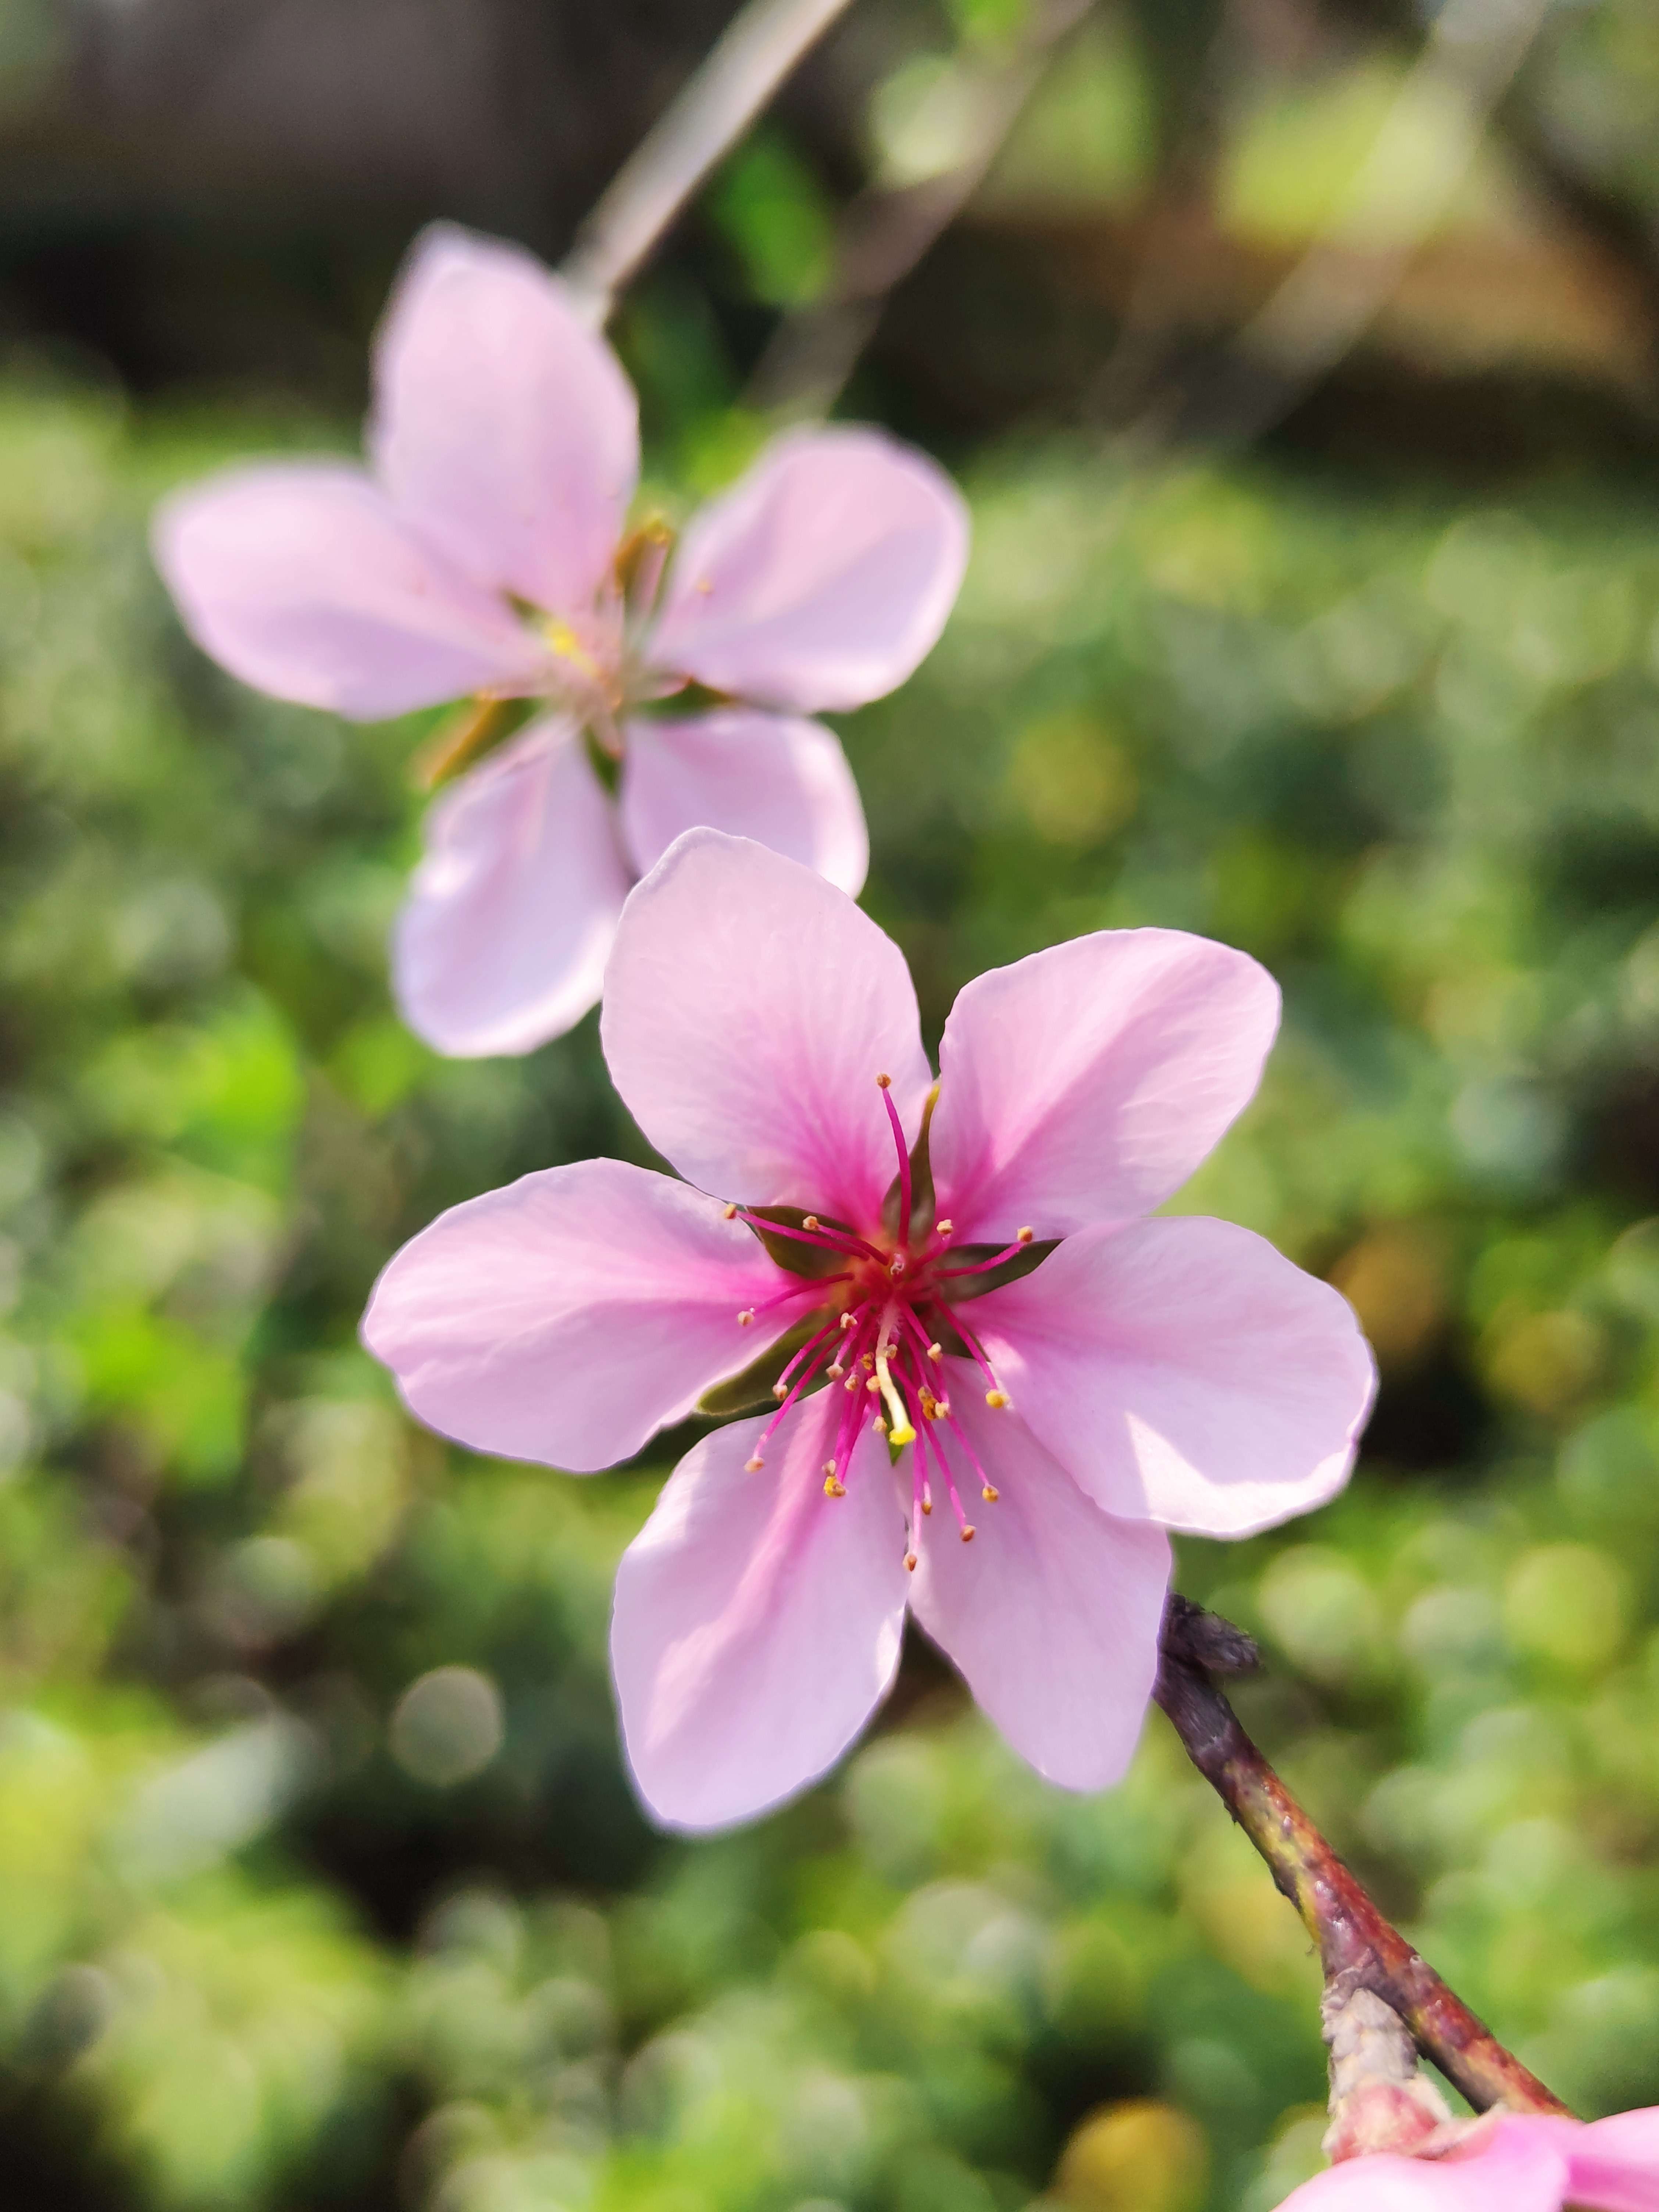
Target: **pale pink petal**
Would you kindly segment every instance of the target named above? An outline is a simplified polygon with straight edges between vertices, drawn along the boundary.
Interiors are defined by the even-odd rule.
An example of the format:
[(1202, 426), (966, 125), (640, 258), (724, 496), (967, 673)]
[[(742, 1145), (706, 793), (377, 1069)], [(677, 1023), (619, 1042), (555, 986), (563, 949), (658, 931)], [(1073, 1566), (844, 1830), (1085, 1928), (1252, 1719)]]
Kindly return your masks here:
[(1006, 1238), (1029, 1224), (1041, 1238), (1150, 1211), (1187, 1180), (1252, 1096), (1277, 1026), (1279, 994), (1270, 975), (1244, 953), (1186, 933), (1150, 928), (1081, 936), (977, 977), (961, 992), (945, 1028), (940, 1053), (941, 1094), (931, 1131), (932, 1161), (941, 1206), (963, 1238)]
[(540, 1171), (450, 1209), (402, 1249), (379, 1277), (362, 1326), (364, 1344), (392, 1370), (409, 1408), (428, 1425), (480, 1451), (588, 1473), (629, 1458), (658, 1428), (685, 1416), (712, 1382), (738, 1371), (791, 1323), (790, 1308), (744, 1328), (737, 1316), (787, 1281), (750, 1232), (713, 1200), (663, 1176), (611, 1159), (597, 1159)]
[(525, 1052), (570, 1029), (596, 1001), (630, 878), (619, 848), (614, 811), (570, 723), (542, 719), (450, 787), (428, 811), (424, 854), (396, 926), (392, 977), (399, 1009), (411, 1030), (441, 1053), (459, 1058)]
[(584, 611), (607, 573), (637, 477), (637, 412), (633, 390), (607, 344), (583, 322), (562, 284), (527, 252), (446, 225), (433, 226), (417, 241), (387, 311), (377, 344), (372, 448), (383, 480), (400, 507), (470, 575), (565, 616)]
[(1374, 1389), (1374, 1364), (1352, 1310), (1336, 1290), (1296, 1267), (1265, 1240), (1233, 1224), (1202, 1218), (1157, 1218), (1068, 1237), (1032, 1273), (963, 1309), (1024, 1419), (1106, 1511), (1212, 1536), (1239, 1537), (1312, 1510), (1343, 1486)]
[(1560, 2146), (1567, 2158), (1570, 2172), (1568, 2202), (1589, 2212), (1659, 2212), (1659, 2108), (1645, 2108), (1614, 2115), (1571, 2131), (1562, 2124)]
[(192, 639), (241, 681), (277, 696), (362, 720), (380, 719), (491, 687), (507, 691), (532, 687), (545, 658), (505, 602), (478, 588), (408, 526), (363, 472), (344, 465), (276, 463), (228, 471), (163, 501), (153, 526), (154, 556)]
[(1431, 2160), (1376, 2153), (1352, 2158), (1314, 2177), (1284, 2200), (1279, 2212), (1560, 2212), (1568, 2174), (1560, 2152), (1546, 2140), (1528, 2136), (1510, 2136), (1505, 2126), (1474, 2156)]
[(624, 840), (636, 870), (645, 875), (682, 832), (702, 823), (749, 838), (811, 869), (854, 897), (863, 886), (868, 861), (867, 834), (859, 793), (838, 738), (820, 723), (736, 708), (684, 720), (640, 719), (628, 725), (620, 804)]
[(927, 458), (872, 430), (841, 427), (788, 434), (772, 442), (744, 478), (693, 518), (675, 562), (649, 654), (655, 667), (757, 702), (806, 712), (858, 707), (901, 684), (936, 643), (960, 586), (969, 546), (966, 507), (948, 477)]
[(948, 1435), (944, 1446), (975, 1536), (964, 1542), (936, 1478), (933, 1513), (921, 1519), (911, 1600), (918, 1620), (960, 1670), (977, 1701), (1020, 1755), (1048, 1780), (1073, 1790), (1101, 1790), (1121, 1778), (1137, 1743), (1158, 1665), (1158, 1638), (1171, 1561), (1166, 1536), (1145, 1522), (1115, 1522), (1091, 1504), (1012, 1410), (986, 1408), (968, 1363), (954, 1359), (948, 1367), (952, 1413), (1000, 1496), (995, 1504), (981, 1498), (979, 1477), (959, 1439)]
[(881, 1200), (897, 1172), (897, 1153), (876, 1079), (885, 1073), (908, 1138), (916, 1135), (931, 1075), (921, 1042), (915, 994), (902, 955), (850, 899), (811, 871), (753, 842), (702, 828), (683, 836), (629, 899), (606, 975), (601, 1033), (613, 1081), (647, 1138), (691, 1182), (747, 1204), (799, 1204), (866, 1230), (878, 1226)]
[(842, 1394), (831, 1389), (808, 1399), (786, 1419), (757, 1474), (744, 1470), (766, 1422), (749, 1419), (714, 1432), (696, 1446), (672, 1476), (643, 1531), (623, 1556), (617, 1580), (611, 1651), (627, 1753), (641, 1798), (661, 1822), (681, 1828), (708, 1829), (751, 1817), (794, 1794), (835, 1763), (890, 1686), (898, 1661), (905, 1597), (904, 1533), (884, 1450), (870, 1429), (854, 1451), (843, 1498), (825, 1497), (823, 1465), (830, 1456)]

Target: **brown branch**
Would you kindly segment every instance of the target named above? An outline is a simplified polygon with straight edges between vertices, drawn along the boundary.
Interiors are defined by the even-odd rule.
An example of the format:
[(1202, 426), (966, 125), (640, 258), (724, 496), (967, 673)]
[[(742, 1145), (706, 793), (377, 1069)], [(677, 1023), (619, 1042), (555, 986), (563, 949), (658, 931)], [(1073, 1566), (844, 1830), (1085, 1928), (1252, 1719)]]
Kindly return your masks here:
[(1416, 2045), (1479, 2112), (1500, 2105), (1514, 2111), (1563, 2115), (1568, 2109), (1507, 2051), (1385, 1918), (1249, 1739), (1212, 1677), (1248, 1671), (1256, 1662), (1255, 1645), (1241, 1631), (1173, 1594), (1164, 1620), (1156, 1698), (1171, 1721), (1191, 1760), (1219, 1796), (1267, 1864), (1276, 1884), (1297, 1911), (1317, 1945), (1328, 1984), (1340, 1977), (1382, 1997), (1405, 2022)]

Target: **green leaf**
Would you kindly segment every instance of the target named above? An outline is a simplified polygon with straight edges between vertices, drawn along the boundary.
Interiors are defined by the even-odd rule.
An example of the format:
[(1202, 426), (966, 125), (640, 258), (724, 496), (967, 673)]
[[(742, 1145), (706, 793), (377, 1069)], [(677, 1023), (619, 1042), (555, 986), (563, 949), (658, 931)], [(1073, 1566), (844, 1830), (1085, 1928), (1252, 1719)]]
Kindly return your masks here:
[(821, 1312), (815, 1312), (775, 1342), (739, 1373), (712, 1387), (698, 1400), (696, 1411), (707, 1415), (725, 1417), (764, 1409), (776, 1404), (772, 1389), (787, 1363), (823, 1323)]

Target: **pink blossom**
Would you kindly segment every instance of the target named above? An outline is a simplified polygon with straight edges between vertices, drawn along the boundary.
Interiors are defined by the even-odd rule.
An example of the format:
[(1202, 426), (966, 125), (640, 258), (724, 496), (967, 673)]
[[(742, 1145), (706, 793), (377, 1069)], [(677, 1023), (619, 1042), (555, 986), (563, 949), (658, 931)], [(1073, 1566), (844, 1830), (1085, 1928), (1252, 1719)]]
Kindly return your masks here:
[[(780, 436), (736, 486), (696, 514), (665, 573), (665, 538), (623, 532), (640, 464), (635, 398), (621, 366), (556, 278), (522, 251), (440, 225), (417, 240), (377, 338), (368, 465), (279, 462), (234, 469), (165, 501), (154, 532), (158, 564), (198, 644), (246, 683), (283, 698), (370, 720), (465, 696), (542, 702), (517, 738), (453, 783), (428, 814), (425, 852), (395, 934), (394, 985), (405, 1019), (440, 1051), (462, 1055), (525, 1051), (568, 1028), (593, 1004), (627, 889), (687, 827), (709, 822), (773, 846), (856, 894), (868, 860), (865, 818), (839, 740), (811, 714), (861, 705), (902, 684), (938, 639), (963, 574), (968, 531), (962, 501), (934, 464), (874, 431), (842, 426)], [(691, 684), (716, 696), (715, 709), (669, 719), (641, 712)], [(595, 770), (590, 745), (616, 764), (614, 799)]]
[(1442, 2155), (1370, 2154), (1352, 2159), (1316, 2176), (1285, 2199), (1280, 2212), (1659, 2212), (1659, 2106), (1626, 2112), (1587, 2124), (1566, 2118), (1504, 2113), (1447, 2130), (1452, 2146)]
[(769, 1348), (774, 1411), (708, 1433), (679, 1464), (619, 1569), (611, 1649), (627, 1749), (644, 1801), (669, 1824), (704, 1828), (749, 1816), (788, 1796), (834, 1763), (892, 1683), (908, 1605), (1020, 1754), (1056, 1784), (1094, 1790), (1119, 1778), (1134, 1747), (1154, 1676), (1171, 1528), (1239, 1536), (1321, 1504), (1344, 1482), (1373, 1386), (1370, 1355), (1345, 1301), (1246, 1230), (1214, 1219), (1145, 1218), (1187, 1179), (1252, 1095), (1278, 1022), (1276, 986), (1249, 957), (1179, 931), (1108, 931), (1057, 945), (969, 984), (944, 1029), (937, 1097), (902, 955), (844, 893), (754, 842), (700, 829), (683, 836), (628, 902), (607, 971), (601, 1034), (614, 1083), (647, 1138), (684, 1182), (607, 1159), (551, 1169), (450, 1210), (395, 1255), (374, 1291), (362, 1332), (422, 1421), (481, 1450), (587, 1473), (623, 1461)]

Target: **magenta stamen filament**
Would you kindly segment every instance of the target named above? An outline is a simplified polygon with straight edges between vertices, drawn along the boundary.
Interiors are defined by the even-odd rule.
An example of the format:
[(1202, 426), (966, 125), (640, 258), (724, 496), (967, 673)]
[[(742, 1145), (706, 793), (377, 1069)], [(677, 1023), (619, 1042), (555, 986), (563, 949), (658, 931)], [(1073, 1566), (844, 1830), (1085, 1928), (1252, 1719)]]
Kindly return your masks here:
[(1006, 1264), (1028, 1249), (1033, 1240), (1033, 1231), (1024, 1228), (1018, 1234), (1013, 1243), (1001, 1251), (981, 1261), (939, 1271), (939, 1280), (948, 1280), (988, 1272)]
[(994, 1409), (1009, 1402), (976, 1332), (963, 1324), (945, 1286), (956, 1278), (987, 1273), (1017, 1256), (1034, 1241), (1030, 1228), (988, 1260), (942, 1267), (952, 1230), (949, 1220), (938, 1221), (913, 1251), (908, 1240), (915, 1189), (900, 1118), (885, 1077), (878, 1079), (898, 1158), (899, 1232), (890, 1249), (806, 1212), (798, 1228), (733, 1205), (726, 1212), (756, 1231), (832, 1251), (848, 1263), (837, 1273), (791, 1282), (740, 1316), (745, 1322), (802, 1299), (823, 1298), (827, 1305), (819, 1325), (782, 1367), (773, 1389), (780, 1402), (759, 1437), (749, 1467), (758, 1470), (778, 1427), (806, 1392), (820, 1382), (840, 1383), (833, 1450), (823, 1467), (823, 1487), (830, 1500), (845, 1495), (851, 1462), (867, 1425), (892, 1445), (914, 1450), (908, 1565), (917, 1564), (921, 1527), (941, 1484), (965, 1543), (974, 1537), (946, 1449), (947, 1427), (977, 1478), (988, 1504), (1000, 1495), (951, 1405), (950, 1371), (943, 1367), (942, 1338), (970, 1358), (984, 1379), (986, 1402)]
[(909, 1152), (905, 1142), (902, 1123), (891, 1096), (890, 1078), (882, 1074), (877, 1079), (897, 1152), (900, 1192), (900, 1217), (898, 1232), (901, 1242), (908, 1242), (912, 1216), (912, 1185)]
[(849, 1273), (844, 1273), (826, 1278), (804, 1279), (800, 1282), (742, 1310), (738, 1316), (739, 1322), (745, 1326), (751, 1325), (757, 1317), (793, 1299), (819, 1292), (828, 1286), (851, 1279)]
[(755, 1231), (781, 1236), (788, 1239), (834, 1250), (846, 1256), (856, 1256), (883, 1262), (886, 1257), (870, 1243), (849, 1232), (835, 1230), (824, 1231), (820, 1224), (811, 1230), (774, 1222), (744, 1209), (738, 1209), (738, 1215)]

